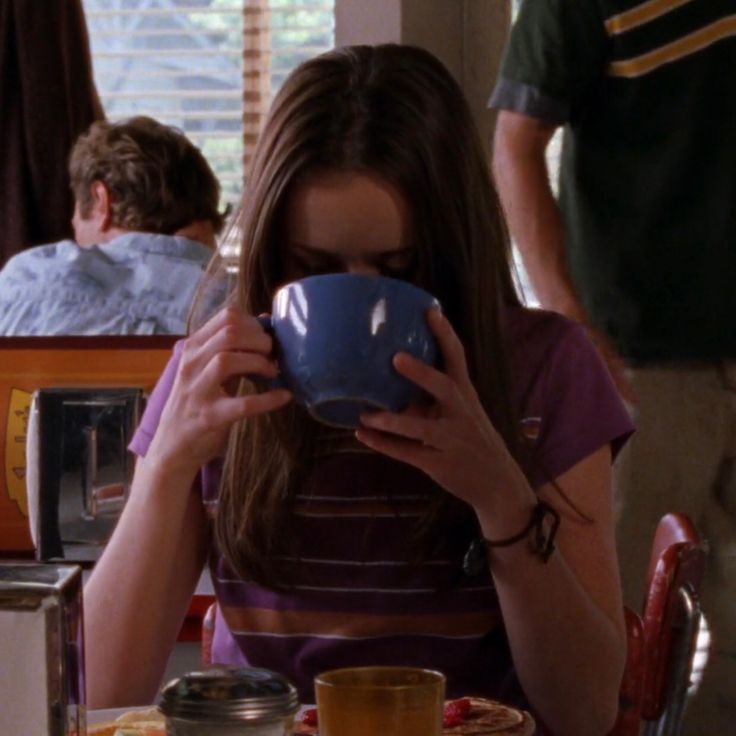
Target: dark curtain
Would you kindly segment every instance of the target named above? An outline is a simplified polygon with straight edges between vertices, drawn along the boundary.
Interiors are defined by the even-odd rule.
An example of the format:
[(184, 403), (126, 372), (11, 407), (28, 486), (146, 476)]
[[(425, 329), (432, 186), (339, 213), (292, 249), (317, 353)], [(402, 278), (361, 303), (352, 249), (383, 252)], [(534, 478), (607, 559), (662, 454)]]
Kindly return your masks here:
[(11, 255), (27, 247), (70, 237), (73, 202), (68, 182), (67, 163), (70, 150), (77, 137), (95, 120), (104, 116), (94, 85), (89, 40), (81, 0), (0, 0), (0, 268)]

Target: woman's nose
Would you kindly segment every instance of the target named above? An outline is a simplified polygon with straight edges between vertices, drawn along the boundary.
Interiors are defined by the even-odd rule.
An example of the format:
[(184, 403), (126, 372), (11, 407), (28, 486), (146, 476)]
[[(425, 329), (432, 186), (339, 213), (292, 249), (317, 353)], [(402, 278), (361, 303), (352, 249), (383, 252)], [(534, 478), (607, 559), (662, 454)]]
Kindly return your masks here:
[(374, 264), (360, 261), (346, 264), (346, 273), (369, 275), (379, 275), (379, 268)]

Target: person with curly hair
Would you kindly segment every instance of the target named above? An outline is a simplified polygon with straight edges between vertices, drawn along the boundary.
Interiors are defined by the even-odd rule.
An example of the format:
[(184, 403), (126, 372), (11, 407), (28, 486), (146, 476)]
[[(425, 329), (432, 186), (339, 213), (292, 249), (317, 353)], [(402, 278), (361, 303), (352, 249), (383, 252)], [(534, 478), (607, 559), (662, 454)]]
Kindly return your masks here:
[(69, 172), (75, 205), (72, 223), (76, 241), (66, 240), (29, 249), (13, 257), (0, 274), (0, 335), (184, 334), (190, 304), (215, 246), (215, 237), (224, 223), (219, 209), (220, 185), (203, 155), (181, 131), (141, 116), (118, 122), (97, 121), (76, 141), (70, 157)]

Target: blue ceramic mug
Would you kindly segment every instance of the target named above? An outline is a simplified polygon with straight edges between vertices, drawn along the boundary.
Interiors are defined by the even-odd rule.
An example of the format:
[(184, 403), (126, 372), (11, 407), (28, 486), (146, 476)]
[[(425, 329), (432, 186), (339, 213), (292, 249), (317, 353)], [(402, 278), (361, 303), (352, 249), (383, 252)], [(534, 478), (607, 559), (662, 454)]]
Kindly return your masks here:
[(337, 273), (309, 277), (283, 285), (274, 296), (271, 316), (258, 318), (274, 338), (276, 359), (280, 369), (278, 384), (289, 388), (297, 402), (305, 407), (315, 419), (332, 426), (351, 428), (359, 426), (360, 413), (369, 410), (401, 411), (420, 398), (423, 391), (396, 372), (391, 361), (397, 352), (406, 352), (431, 365), (438, 365), (438, 347), (427, 323), (427, 309), (439, 307), (439, 302), (428, 293), (406, 282), (381, 276)]

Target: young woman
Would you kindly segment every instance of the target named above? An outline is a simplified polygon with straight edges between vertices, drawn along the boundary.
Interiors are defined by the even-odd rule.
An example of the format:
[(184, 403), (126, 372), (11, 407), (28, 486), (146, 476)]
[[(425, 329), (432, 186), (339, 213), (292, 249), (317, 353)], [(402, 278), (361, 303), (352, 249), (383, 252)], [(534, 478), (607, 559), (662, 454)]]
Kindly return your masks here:
[[(615, 717), (626, 643), (612, 529), (610, 460), (631, 429), (611, 381), (580, 328), (555, 315), (520, 307), (513, 288), (506, 232), (479, 138), (460, 90), (443, 66), (425, 50), (391, 45), (340, 49), (306, 62), (292, 74), (276, 97), (255, 155), (239, 222), (243, 240), (235, 305), (218, 313), (178, 346), (153, 395), (132, 447), (140, 455), (129, 501), (111, 541), (86, 588), (89, 700), (96, 708), (151, 699), (207, 555), (219, 603), (213, 655), (217, 662), (246, 662), (280, 671), (293, 680), (309, 703), (313, 675), (332, 667), (370, 663), (420, 665), (445, 671), (449, 696), (476, 693), (530, 706), (556, 734), (605, 734)], [(281, 390), (258, 392), (239, 376), (276, 374), (271, 340), (253, 316), (269, 310), (272, 294), (280, 284), (309, 274), (340, 271), (382, 274), (417, 283), (438, 297), (444, 309), (427, 315), (444, 357), (441, 370), (397, 354), (394, 368), (427, 391), (433, 402), (404, 412), (367, 414), (356, 433), (339, 433), (316, 423)]]

